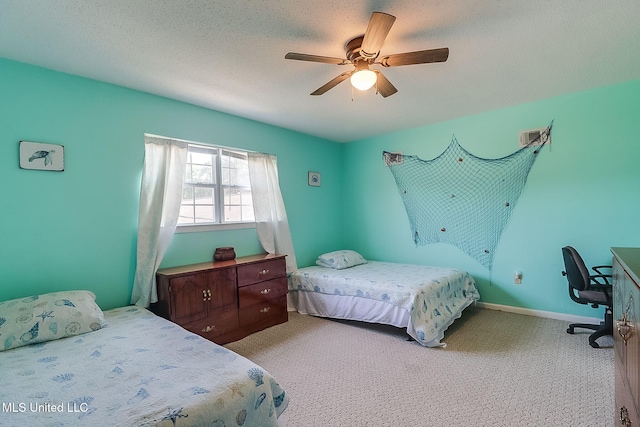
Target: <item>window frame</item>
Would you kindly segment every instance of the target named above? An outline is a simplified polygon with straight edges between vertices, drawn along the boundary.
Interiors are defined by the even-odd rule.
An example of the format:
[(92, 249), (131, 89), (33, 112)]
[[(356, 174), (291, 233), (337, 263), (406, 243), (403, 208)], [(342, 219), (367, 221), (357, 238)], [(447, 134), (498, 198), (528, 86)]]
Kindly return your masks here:
[[(215, 182), (211, 184), (203, 183), (191, 183), (183, 182), (183, 190), (186, 184), (194, 189), (198, 187), (213, 188), (214, 197), (214, 214), (217, 219), (217, 222), (203, 223), (178, 223), (175, 232), (180, 233), (202, 232), (229, 229), (240, 229), (255, 228), (255, 220), (243, 221), (235, 221), (225, 222), (225, 208), (227, 207), (224, 202), (225, 196), (225, 189), (237, 187), (223, 184), (223, 157), (238, 154), (242, 156), (248, 157), (249, 151), (241, 149), (217, 145), (211, 145), (186, 141), (188, 145), (188, 150), (194, 149), (194, 151), (209, 152), (215, 157), (215, 165), (212, 165), (213, 169)], [(251, 189), (250, 186), (240, 186), (241, 189)]]

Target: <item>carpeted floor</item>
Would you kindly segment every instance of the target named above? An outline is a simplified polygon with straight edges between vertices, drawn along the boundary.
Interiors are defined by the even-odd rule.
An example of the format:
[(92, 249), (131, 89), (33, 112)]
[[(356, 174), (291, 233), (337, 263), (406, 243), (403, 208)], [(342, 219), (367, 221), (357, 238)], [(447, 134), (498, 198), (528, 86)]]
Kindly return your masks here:
[(564, 426), (581, 427), (614, 425), (614, 356), (611, 336), (599, 340), (604, 348), (594, 349), (588, 345), (588, 331), (571, 335), (566, 333), (567, 322), (470, 307), (445, 334), (446, 348), (427, 348), (407, 340), (403, 330), (391, 327), (325, 319), (289, 312), (289, 321), (225, 346), (256, 362), (275, 377), (289, 394), (290, 404), (279, 420), (284, 427), (381, 426), (406, 427), (451, 426)]

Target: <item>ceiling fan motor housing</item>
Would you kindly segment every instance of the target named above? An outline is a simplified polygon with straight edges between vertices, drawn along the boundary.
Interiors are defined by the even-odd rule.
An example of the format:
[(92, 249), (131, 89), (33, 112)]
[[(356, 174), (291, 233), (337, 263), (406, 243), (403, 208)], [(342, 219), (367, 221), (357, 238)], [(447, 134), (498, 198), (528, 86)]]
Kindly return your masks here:
[(364, 36), (362, 35), (354, 38), (348, 41), (345, 45), (346, 56), (348, 60), (355, 64), (365, 61), (370, 62), (378, 56), (377, 52), (375, 56), (368, 58), (362, 55), (365, 53), (361, 51), (361, 47)]

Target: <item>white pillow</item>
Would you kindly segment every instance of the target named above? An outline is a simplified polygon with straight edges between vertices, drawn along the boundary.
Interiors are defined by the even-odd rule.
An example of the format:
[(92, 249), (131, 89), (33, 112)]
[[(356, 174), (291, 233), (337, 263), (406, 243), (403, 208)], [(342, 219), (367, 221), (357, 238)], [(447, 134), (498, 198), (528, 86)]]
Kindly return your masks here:
[(0, 302), (0, 351), (36, 343), (87, 333), (101, 328), (107, 325), (102, 310), (95, 304), (95, 295), (89, 291), (65, 291), (33, 296)]
[(352, 267), (358, 265), (367, 263), (367, 261), (357, 252), (350, 250), (340, 250), (338, 251), (326, 253), (318, 257), (316, 264), (320, 266), (327, 267), (339, 270)]

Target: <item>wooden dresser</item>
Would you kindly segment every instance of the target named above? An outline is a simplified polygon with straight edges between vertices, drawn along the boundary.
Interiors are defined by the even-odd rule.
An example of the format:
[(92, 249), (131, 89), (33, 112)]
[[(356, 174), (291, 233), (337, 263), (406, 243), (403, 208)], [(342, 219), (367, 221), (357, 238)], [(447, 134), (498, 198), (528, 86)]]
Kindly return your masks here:
[(615, 425), (627, 427), (640, 426), (640, 328), (638, 324), (640, 313), (640, 248), (612, 248), (613, 258), (613, 290), (614, 308), (613, 312), (614, 320), (615, 382)]
[(236, 341), (250, 334), (288, 320), (286, 297), (287, 285), (285, 255), (276, 255), (262, 254), (253, 256), (241, 257), (231, 261), (218, 261), (160, 269), (156, 274), (157, 282), (158, 301), (150, 307), (155, 313), (176, 323), (188, 330), (220, 344)]

